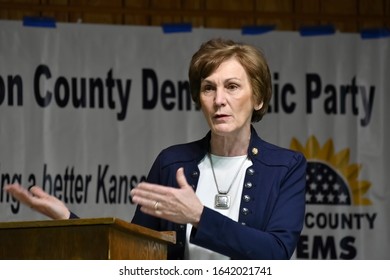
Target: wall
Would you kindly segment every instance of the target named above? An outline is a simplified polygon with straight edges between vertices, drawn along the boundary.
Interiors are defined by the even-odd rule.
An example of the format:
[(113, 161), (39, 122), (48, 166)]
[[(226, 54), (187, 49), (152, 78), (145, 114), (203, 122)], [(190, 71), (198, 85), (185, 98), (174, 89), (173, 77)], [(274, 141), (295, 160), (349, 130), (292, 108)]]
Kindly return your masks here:
[(250, 25), (274, 25), (277, 30), (296, 30), (303, 26), (332, 24), (338, 30), (342, 32), (357, 32), (362, 29), (383, 27), (390, 28), (390, 0), (384, 0), (296, 0), (165, 0), (150, 0), (146, 1), (132, 0), (114, 0), (110, 1), (96, 0), (0, 0), (0, 19), (21, 20), (24, 16), (47, 17), (53, 17), (60, 22), (75, 22), (134, 25), (160, 25), (164, 23), (191, 23), (194, 27), (217, 28), (239, 28)]

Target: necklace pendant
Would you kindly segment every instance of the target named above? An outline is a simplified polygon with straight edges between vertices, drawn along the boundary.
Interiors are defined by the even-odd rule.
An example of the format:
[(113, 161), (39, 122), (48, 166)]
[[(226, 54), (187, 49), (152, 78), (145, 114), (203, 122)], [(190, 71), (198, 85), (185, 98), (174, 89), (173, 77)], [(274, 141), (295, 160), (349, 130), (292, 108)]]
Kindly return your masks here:
[(224, 194), (216, 194), (215, 197), (215, 208), (220, 209), (229, 209), (230, 205), (230, 195)]

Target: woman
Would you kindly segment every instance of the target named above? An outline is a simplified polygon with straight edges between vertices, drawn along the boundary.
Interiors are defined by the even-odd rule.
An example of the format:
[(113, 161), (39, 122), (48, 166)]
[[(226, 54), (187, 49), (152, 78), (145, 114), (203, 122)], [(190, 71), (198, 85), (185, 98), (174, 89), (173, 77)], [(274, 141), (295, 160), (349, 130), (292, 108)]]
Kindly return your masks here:
[[(258, 136), (251, 123), (260, 121), (266, 112), (272, 95), (271, 78), (267, 63), (261, 52), (252, 46), (237, 43), (229, 40), (213, 39), (203, 44), (193, 56), (189, 68), (189, 76), (192, 98), (201, 109), (210, 128), (209, 132), (203, 139), (190, 143), (170, 147), (162, 151), (155, 160), (147, 179), (131, 191), (133, 202), (138, 204), (132, 222), (159, 231), (177, 231), (177, 243), (168, 248), (168, 259), (287, 259), (291, 258), (302, 230), (305, 206), (305, 184), (306, 160), (301, 154), (267, 143)], [(7, 190), (20, 200), (53, 218), (66, 218), (73, 216), (64, 204), (49, 196), (37, 187), (31, 189), (35, 197), (16, 187), (8, 186)]]

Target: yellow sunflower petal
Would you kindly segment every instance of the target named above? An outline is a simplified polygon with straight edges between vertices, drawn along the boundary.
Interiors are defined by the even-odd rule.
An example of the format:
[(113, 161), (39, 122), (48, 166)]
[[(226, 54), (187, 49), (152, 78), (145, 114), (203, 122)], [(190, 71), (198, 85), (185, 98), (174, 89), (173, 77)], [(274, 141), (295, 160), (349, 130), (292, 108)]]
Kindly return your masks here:
[(306, 157), (305, 153), (305, 149), (295, 137), (293, 137), (290, 144), (290, 149), (303, 153)]
[(349, 161), (349, 158), (350, 154), (349, 149), (345, 149), (341, 151), (333, 156), (330, 161), (333, 166), (338, 169), (340, 169), (348, 165)]
[(341, 171), (347, 179), (349, 181), (356, 180), (358, 177), (361, 167), (361, 165), (359, 164), (352, 164), (345, 166)]
[(333, 155), (334, 154), (334, 150), (333, 141), (330, 139), (329, 139), (320, 150), (318, 153), (318, 158), (323, 160), (325, 161), (329, 161)]

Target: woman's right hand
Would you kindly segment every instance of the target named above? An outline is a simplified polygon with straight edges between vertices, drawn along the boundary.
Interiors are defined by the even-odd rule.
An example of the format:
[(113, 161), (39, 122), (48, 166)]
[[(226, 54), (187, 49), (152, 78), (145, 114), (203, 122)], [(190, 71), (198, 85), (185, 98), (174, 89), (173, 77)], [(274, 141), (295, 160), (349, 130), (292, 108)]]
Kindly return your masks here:
[(10, 194), (16, 199), (22, 203), (30, 207), (36, 211), (52, 219), (68, 219), (70, 216), (70, 212), (63, 202), (54, 196), (50, 195), (44, 191), (41, 187), (37, 186), (30, 187), (29, 190), (26, 189), (21, 186), (22, 185), (16, 184), (5, 185), (4, 190)]

